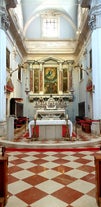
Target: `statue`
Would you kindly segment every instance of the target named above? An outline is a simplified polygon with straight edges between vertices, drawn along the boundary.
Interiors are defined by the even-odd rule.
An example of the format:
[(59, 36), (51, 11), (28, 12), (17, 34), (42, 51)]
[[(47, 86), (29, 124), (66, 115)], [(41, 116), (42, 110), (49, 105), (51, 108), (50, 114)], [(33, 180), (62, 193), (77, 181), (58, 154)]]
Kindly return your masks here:
[(51, 94), (47, 102), (46, 109), (56, 109), (56, 104), (54, 98), (52, 96)]

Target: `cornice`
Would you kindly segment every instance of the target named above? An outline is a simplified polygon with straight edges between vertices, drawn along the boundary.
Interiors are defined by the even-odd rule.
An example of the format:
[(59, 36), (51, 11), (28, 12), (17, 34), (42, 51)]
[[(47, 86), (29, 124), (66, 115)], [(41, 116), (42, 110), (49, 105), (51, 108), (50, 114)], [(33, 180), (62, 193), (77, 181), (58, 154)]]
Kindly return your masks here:
[(81, 32), (79, 36), (78, 41), (75, 52), (76, 57), (79, 53), (80, 53), (81, 49), (82, 48), (84, 43), (87, 39), (87, 37), (90, 31), (90, 28), (88, 24), (89, 18), (89, 16), (87, 16), (85, 23)]
[(23, 56), (26, 56), (26, 50), (23, 39), (20, 33), (19, 32), (18, 28), (16, 26), (15, 22), (13, 21), (14, 19), (13, 20), (10, 13), (8, 10), (9, 22), (10, 20), (10, 25), (9, 29), (11, 34), (12, 34), (12, 36), (16, 42), (17, 45), (19, 49)]

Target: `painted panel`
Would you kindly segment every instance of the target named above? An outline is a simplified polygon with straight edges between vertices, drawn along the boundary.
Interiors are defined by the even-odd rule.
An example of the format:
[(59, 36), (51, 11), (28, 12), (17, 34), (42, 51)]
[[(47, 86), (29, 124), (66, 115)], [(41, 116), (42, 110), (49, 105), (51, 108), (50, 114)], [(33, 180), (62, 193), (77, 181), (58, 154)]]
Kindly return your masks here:
[(48, 67), (44, 68), (44, 93), (47, 94), (56, 94), (58, 90), (58, 81), (57, 72), (57, 68), (55, 67)]

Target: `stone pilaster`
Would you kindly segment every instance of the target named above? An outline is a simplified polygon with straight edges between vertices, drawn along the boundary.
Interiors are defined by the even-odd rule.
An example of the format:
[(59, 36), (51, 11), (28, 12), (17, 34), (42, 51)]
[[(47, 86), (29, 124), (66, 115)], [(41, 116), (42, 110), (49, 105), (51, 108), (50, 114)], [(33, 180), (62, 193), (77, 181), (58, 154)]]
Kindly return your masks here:
[(3, 6), (0, 6), (0, 136), (6, 136), (7, 131), (6, 122), (6, 95), (4, 90), (6, 83), (6, 35), (5, 31), (7, 30), (9, 26), (9, 22), (6, 10)]
[[(97, 120), (101, 119), (101, 107), (100, 105), (101, 101), (101, 97), (100, 93), (101, 89), (101, 48), (100, 44), (101, 38), (101, 1), (99, 0), (92, 0), (89, 14), (90, 16), (89, 21), (89, 25), (92, 31), (91, 41), (92, 45), (91, 44), (92, 52), (92, 82), (94, 87), (94, 91), (92, 95), (93, 97), (93, 101), (92, 105), (93, 109), (93, 117), (91, 117), (95, 120)], [(95, 125), (94, 126), (96, 125), (95, 129), (92, 124), (92, 133), (94, 130), (94, 133), (99, 134), (99, 122), (93, 124)]]
[(40, 79), (40, 84), (39, 82), (40, 86), (40, 94), (43, 94), (43, 63), (40, 63), (40, 75), (39, 73)]
[(62, 63), (60, 61), (59, 66), (59, 93), (62, 94), (63, 92), (63, 69), (62, 71), (63, 67), (62, 69)]

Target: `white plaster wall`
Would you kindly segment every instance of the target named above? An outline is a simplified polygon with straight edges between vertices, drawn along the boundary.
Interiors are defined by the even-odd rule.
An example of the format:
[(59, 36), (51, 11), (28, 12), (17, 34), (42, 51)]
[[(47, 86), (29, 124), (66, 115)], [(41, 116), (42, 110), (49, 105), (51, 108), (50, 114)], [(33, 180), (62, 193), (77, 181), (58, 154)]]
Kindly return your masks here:
[[(10, 52), (10, 70), (13, 70), (11, 71), (15, 70), (22, 61), (22, 58), (20, 53), (16, 45), (15, 46), (15, 42), (14, 40), (9, 32), (7, 32), (6, 41), (6, 46)], [(18, 72), (17, 71), (13, 73), (11, 79), (14, 86), (14, 91), (8, 94), (6, 94), (8, 111), (7, 116), (9, 116), (10, 112), (10, 99), (13, 98), (20, 97), (18, 98), (23, 98), (22, 95), (22, 89), (21, 91), (22, 86), (22, 82), (18, 81), (17, 74)], [(6, 71), (6, 78), (7, 80), (10, 76), (8, 71)]]

